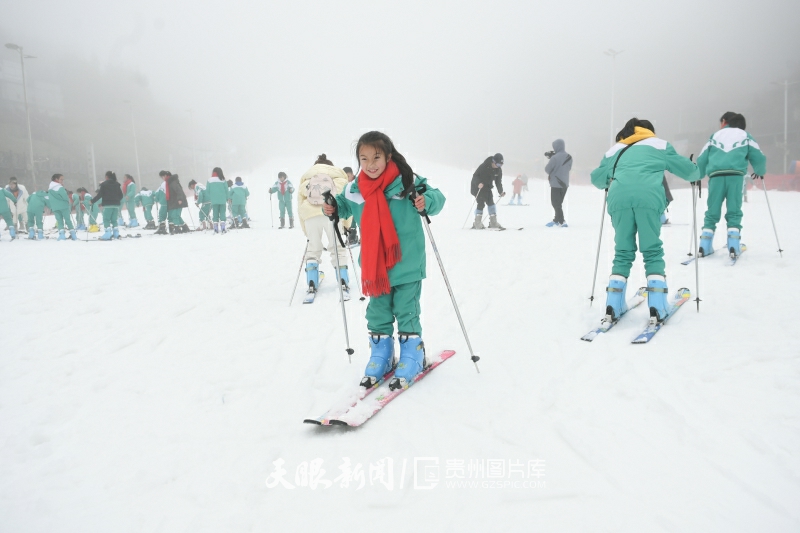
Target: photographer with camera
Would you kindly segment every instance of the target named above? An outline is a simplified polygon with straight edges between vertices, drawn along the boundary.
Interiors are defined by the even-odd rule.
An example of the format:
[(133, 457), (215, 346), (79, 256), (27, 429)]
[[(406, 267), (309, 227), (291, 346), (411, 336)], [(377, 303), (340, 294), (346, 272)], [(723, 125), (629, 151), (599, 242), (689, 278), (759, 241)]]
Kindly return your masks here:
[(552, 144), (554, 151), (543, 154), (550, 160), (545, 168), (551, 189), (551, 203), (555, 211), (554, 219), (546, 224), (547, 227), (568, 227), (565, 221), (562, 206), (569, 184), (569, 175), (572, 165), (572, 157), (565, 150), (565, 142), (561, 139), (556, 139)]
[(475, 213), (475, 218), (472, 229), (486, 229), (482, 222), (484, 205), (488, 207), (490, 218), (489, 228), (500, 230), (506, 229), (497, 222), (496, 213), (496, 207), (492, 192), (493, 185), (497, 186), (499, 197), (505, 196), (502, 184), (502, 167), (504, 160), (502, 154), (498, 153), (493, 156), (487, 157), (485, 161), (476, 169), (471, 182), (471, 194), (475, 197), (477, 205)]

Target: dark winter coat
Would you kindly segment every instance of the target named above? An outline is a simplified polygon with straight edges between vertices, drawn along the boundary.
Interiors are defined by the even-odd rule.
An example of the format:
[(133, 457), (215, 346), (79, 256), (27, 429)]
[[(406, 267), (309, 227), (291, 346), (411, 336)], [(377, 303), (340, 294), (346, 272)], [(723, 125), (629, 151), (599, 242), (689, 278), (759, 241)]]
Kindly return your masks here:
[(479, 190), (478, 185), (483, 184), (484, 188), (492, 189), (495, 184), (499, 193), (503, 195), (502, 176), (502, 168), (492, 168), (493, 158), (490, 156), (478, 167), (473, 175), (471, 186), (471, 195), (476, 196)]
[(673, 201), (673, 197), (670, 190), (666, 176), (665, 174), (663, 180), (662, 184), (664, 188), (667, 204), (668, 205)]
[(572, 157), (565, 150), (565, 142), (561, 139), (557, 139), (552, 144), (555, 153), (550, 159), (545, 168), (551, 188), (567, 188), (569, 185), (569, 175), (572, 165)]
[(92, 205), (102, 200), (103, 207), (116, 207), (120, 206), (123, 196), (121, 186), (117, 180), (111, 178), (102, 182), (95, 197), (91, 201)]
[(187, 198), (184, 190), (178, 179), (178, 175), (173, 175), (168, 178), (167, 185), (169, 189), (169, 196), (167, 203), (168, 210), (187, 208)]

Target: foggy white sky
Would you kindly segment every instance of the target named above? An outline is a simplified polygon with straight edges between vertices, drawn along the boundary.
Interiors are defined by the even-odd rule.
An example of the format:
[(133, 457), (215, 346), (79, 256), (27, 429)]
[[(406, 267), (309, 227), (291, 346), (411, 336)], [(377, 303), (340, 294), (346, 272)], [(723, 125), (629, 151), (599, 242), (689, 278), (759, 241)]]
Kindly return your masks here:
[[(654, 121), (660, 135), (670, 140), (680, 128), (712, 128), (723, 111), (740, 108), (772, 81), (792, 75), (800, 66), (800, 4), (797, 0), (637, 2), (608, 1), (560, 2), (446, 0), (387, 2), (361, 0), (258, 2), (227, 0), (104, 2), (94, 0), (22, 1), (0, 0), (1, 26), (7, 37), (41, 58), (71, 54), (140, 70), (157, 99), (179, 111), (188, 108), (228, 143), (272, 157), (285, 152), (292, 155), (343, 152), (364, 130), (383, 129), (410, 155), (475, 167), (487, 153), (504, 152), (509, 163), (534, 161), (560, 136), (579, 162), (588, 167), (599, 161), (609, 136), (611, 60), (601, 52), (609, 47), (625, 51), (617, 59), (616, 129), (634, 113)], [(758, 117), (747, 117), (752, 130), (758, 128)]]

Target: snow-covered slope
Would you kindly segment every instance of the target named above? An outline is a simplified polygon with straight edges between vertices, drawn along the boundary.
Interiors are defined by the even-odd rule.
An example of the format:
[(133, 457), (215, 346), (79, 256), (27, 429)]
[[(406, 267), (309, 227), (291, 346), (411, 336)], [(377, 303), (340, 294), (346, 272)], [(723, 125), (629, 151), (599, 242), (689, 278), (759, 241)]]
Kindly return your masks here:
[[(543, 227), (552, 216), (546, 182), (532, 179), (527, 207), (499, 207), (503, 232), (461, 230), (473, 199), (467, 194), (471, 172), (421, 165), (417, 170), (446, 192), (448, 205), (432, 226), (473, 344), (482, 357), (479, 375), (473, 366), (432, 252), (423, 293), (423, 335), (429, 350), (455, 349), (458, 354), (358, 430), (302, 425), (303, 418), (318, 415), (358, 380), (368, 357), (363, 304), (355, 298), (346, 304), (355, 359), (348, 365), (335, 283), (325, 284), (313, 306), (301, 305), (302, 282), (291, 308), (288, 304), (305, 243), (301, 231), (271, 229), (267, 188), (275, 178), (250, 178), (252, 228), (220, 237), (204, 234), (152, 236), (109, 243), (9, 242), (6, 232), (0, 245), (3, 316), (0, 345), (0, 532), (160, 531), (349, 531), (390, 527), (426, 531), (797, 531), (800, 527), (800, 336), (796, 330), (800, 194), (769, 192), (785, 256), (779, 258), (763, 192), (750, 193), (742, 236), (749, 249), (734, 268), (719, 254), (700, 263), (701, 311), (688, 303), (648, 346), (629, 344), (646, 322), (646, 310), (640, 307), (606, 335), (589, 344), (578, 339), (600, 319), (613, 250), (613, 234), (606, 220), (594, 308), (588, 307), (603, 192), (587, 187), (571, 187), (567, 199), (568, 230)], [(690, 244), (691, 195), (679, 189), (669, 215), (675, 225), (663, 229), (670, 288), (695, 288), (694, 268), (680, 265)], [(631, 289), (646, 283), (639, 259), (630, 278)], [(353, 481), (345, 488), (340, 477), (348, 464)], [(478, 481), (478, 487), (454, 487), (453, 481)], [(281, 467), (291, 489), (275, 481)], [(333, 273), (326, 253), (323, 269)]]

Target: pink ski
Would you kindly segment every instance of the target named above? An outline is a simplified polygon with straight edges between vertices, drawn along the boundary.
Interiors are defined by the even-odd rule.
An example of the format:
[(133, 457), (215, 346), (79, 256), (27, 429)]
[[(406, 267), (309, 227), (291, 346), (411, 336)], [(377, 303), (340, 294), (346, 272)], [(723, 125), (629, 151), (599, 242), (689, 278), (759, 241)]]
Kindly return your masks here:
[(343, 413), (328, 420), (329, 425), (345, 425), (353, 427), (359, 426), (363, 424), (395, 398), (422, 379), (434, 369), (455, 354), (455, 351), (449, 350), (445, 350), (432, 360), (430, 365), (414, 378), (410, 384), (405, 389), (389, 390), (388, 380), (378, 387), (378, 389), (375, 394), (369, 396), (359, 401)]
[(332, 420), (342, 415), (366, 397), (378, 389), (382, 383), (392, 378), (394, 373), (394, 368), (381, 378), (373, 387), (366, 389), (362, 386), (358, 386), (339, 401), (325, 413), (319, 417), (305, 419), (304, 423), (320, 425), (330, 425)]

